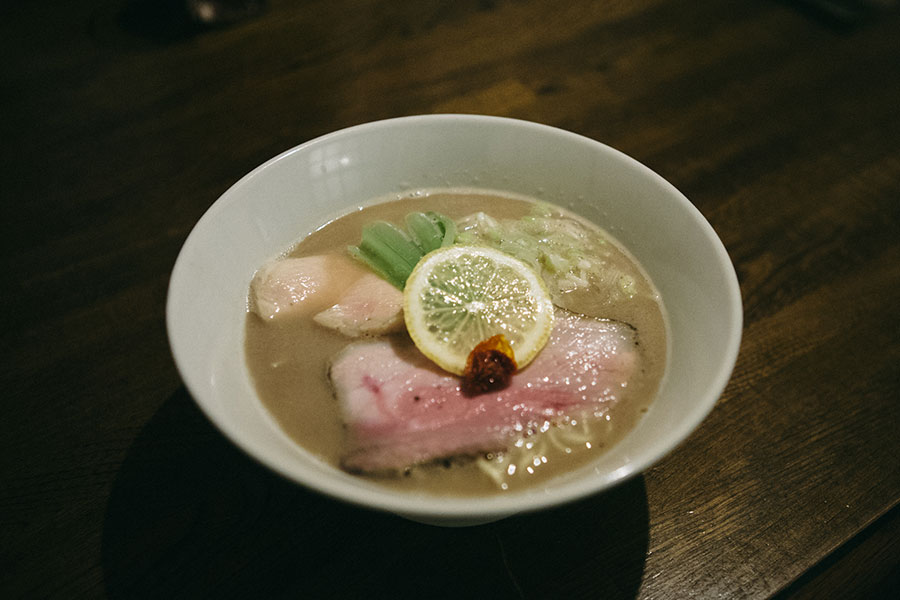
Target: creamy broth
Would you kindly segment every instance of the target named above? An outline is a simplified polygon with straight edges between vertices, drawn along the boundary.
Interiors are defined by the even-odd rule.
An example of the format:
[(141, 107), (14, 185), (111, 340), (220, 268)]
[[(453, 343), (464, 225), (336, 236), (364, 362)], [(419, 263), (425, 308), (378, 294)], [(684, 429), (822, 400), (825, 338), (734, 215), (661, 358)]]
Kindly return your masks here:
[[(608, 234), (588, 224), (603, 245), (604, 259), (612, 270), (626, 274), (634, 281), (627, 296), (595, 290), (570, 292), (554, 299), (563, 308), (592, 317), (622, 321), (635, 328), (642, 368), (632, 377), (620, 402), (576, 423), (526, 437), (508, 451), (497, 456), (458, 458), (415, 467), (398, 476), (366, 476), (387, 486), (436, 494), (463, 495), (484, 495), (531, 486), (584, 465), (617, 442), (634, 427), (641, 414), (646, 411), (658, 387), (664, 371), (666, 356), (666, 328), (664, 311), (656, 291), (634, 259)], [(344, 448), (343, 421), (327, 374), (331, 358), (355, 340), (317, 324), (310, 318), (264, 320), (250, 311), (246, 321), (246, 360), (260, 399), (284, 430), (298, 444), (337, 467)], [(529, 199), (476, 192), (451, 190), (428, 192), (367, 207), (334, 220), (303, 239), (287, 255), (294, 257), (346, 252), (346, 246), (358, 243), (363, 225), (377, 219), (401, 224), (405, 215), (412, 211), (435, 210), (457, 220), (482, 210), (495, 219), (516, 219), (528, 215), (536, 204)], [(509, 475), (508, 464), (521, 466)]]

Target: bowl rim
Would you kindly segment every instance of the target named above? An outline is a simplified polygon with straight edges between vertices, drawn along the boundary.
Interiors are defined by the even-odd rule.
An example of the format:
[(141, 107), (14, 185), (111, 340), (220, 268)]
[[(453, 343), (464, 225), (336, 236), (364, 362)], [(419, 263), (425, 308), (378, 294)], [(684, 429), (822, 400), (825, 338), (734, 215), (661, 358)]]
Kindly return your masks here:
[[(183, 244), (175, 261), (169, 281), (166, 305), (166, 325), (170, 348), (177, 369), (187, 390), (200, 410), (224, 436), (254, 460), (285, 478), (337, 500), (366, 508), (389, 511), (411, 517), (436, 518), (490, 519), (548, 508), (577, 500), (620, 484), (644, 471), (670, 453), (688, 437), (711, 412), (728, 383), (737, 361), (743, 330), (743, 308), (738, 278), (724, 245), (712, 226), (695, 206), (674, 186), (647, 166), (626, 154), (592, 138), (553, 126), (514, 118), (466, 114), (427, 114), (383, 119), (351, 126), (321, 135), (286, 150), (267, 160), (236, 181), (211, 204), (193, 227)], [(701, 403), (697, 402), (688, 418), (682, 419), (668, 437), (668, 441), (605, 476), (580, 478), (555, 487), (552, 492), (538, 486), (507, 494), (469, 497), (446, 497), (392, 490), (378, 485), (350, 485), (337, 478), (308, 477), (260, 452), (258, 447), (241, 434), (241, 429), (208, 408), (200, 393), (199, 376), (186, 370), (174, 316), (177, 289), (191, 249), (208, 222), (238, 199), (240, 189), (274, 165), (293, 155), (342, 137), (393, 127), (413, 127), (448, 121), (472, 127), (495, 126), (521, 128), (591, 146), (602, 153), (612, 153), (664, 189), (706, 235), (714, 250), (716, 262), (724, 277), (728, 307), (728, 319), (733, 325), (732, 333)]]

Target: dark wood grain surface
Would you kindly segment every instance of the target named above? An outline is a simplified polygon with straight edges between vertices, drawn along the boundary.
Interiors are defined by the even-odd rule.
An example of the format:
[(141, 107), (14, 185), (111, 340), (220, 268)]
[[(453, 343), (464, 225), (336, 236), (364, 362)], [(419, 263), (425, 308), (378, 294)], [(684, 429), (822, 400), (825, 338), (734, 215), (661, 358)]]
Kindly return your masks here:
[[(2, 408), (0, 443), (0, 597), (154, 597), (753, 598), (890, 597), (900, 584), (900, 458), (900, 19), (895, 2), (856, 2), (850, 19), (822, 13), (820, 2), (639, 0), (269, 1), (262, 15), (227, 27), (196, 27), (172, 1), (82, 0), (5, 3), (0, 12), (0, 132), (2, 136)], [(714, 411), (690, 439), (655, 467), (610, 492), (557, 509), (469, 529), (438, 529), (342, 505), (281, 480), (236, 450), (205, 420), (180, 382), (165, 340), (164, 305), (169, 271), (190, 228), (217, 197), (252, 167), (292, 146), (338, 128), (386, 117), (433, 112), (468, 112), (517, 117), (570, 129), (624, 150), (677, 185), (711, 222), (734, 260), (745, 304), (745, 334), (734, 376)]]

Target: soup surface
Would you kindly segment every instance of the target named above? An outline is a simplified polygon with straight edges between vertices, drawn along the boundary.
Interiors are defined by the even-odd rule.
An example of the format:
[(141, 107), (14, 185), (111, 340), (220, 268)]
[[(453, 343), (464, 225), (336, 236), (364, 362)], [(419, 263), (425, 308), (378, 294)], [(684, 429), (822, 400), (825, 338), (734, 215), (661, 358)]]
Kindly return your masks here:
[[(442, 495), (486, 495), (531, 486), (584, 465), (624, 436), (648, 408), (663, 376), (666, 358), (666, 322), (659, 295), (635, 260), (607, 233), (563, 209), (524, 198), (471, 190), (435, 190), (381, 203), (348, 214), (322, 226), (291, 249), (287, 256), (298, 257), (347, 252), (347, 246), (359, 243), (362, 226), (377, 219), (400, 224), (411, 211), (437, 211), (460, 222), (462, 236), (479, 240), (486, 220), (472, 216), (483, 212), (491, 223), (512, 223), (538, 211), (576, 221), (590, 230), (591, 248), (609, 276), (590, 275), (589, 285), (570, 288), (565, 281), (549, 285), (555, 305), (586, 316), (624, 322), (634, 328), (640, 365), (614, 403), (601, 404), (592, 414), (576, 416), (566, 423), (549, 423), (511, 444), (507, 451), (472, 457), (458, 457), (415, 467), (394, 475), (363, 475), (388, 486)], [(292, 440), (337, 467), (346, 448), (344, 421), (328, 374), (331, 360), (350, 344), (359, 341), (308, 319), (264, 319), (251, 310), (246, 318), (246, 361), (261, 401)], [(408, 336), (404, 330), (394, 336)]]

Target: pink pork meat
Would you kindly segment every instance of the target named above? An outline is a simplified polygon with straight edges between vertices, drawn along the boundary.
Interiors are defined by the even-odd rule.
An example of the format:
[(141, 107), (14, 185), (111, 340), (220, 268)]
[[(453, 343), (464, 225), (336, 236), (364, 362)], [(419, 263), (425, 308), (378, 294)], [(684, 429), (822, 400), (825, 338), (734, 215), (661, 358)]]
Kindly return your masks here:
[(399, 336), (352, 344), (334, 358), (329, 374), (347, 426), (348, 448), (341, 464), (349, 472), (387, 472), (450, 457), (502, 450), (517, 436), (550, 422), (602, 410), (620, 399), (639, 363), (634, 328), (624, 323), (590, 318), (557, 309), (555, 326), (547, 345), (528, 367), (515, 374), (509, 387), (470, 398), (461, 392), (459, 378), (442, 371), (421, 354), (407, 338)]

